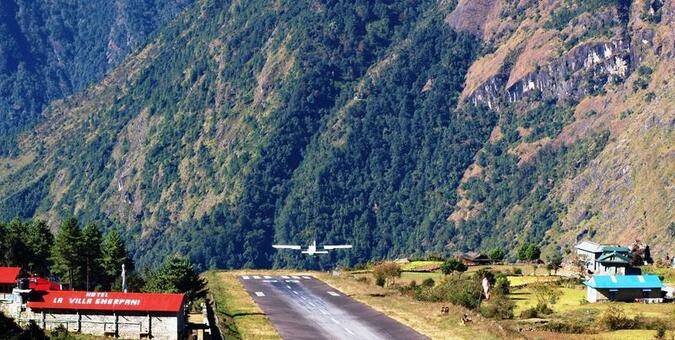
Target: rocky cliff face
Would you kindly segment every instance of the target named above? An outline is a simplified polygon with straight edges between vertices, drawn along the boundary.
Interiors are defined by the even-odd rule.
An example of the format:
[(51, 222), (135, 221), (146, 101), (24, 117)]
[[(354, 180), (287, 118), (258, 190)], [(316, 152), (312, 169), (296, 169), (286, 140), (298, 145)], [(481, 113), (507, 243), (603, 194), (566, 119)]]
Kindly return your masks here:
[[(675, 196), (670, 184), (675, 169), (673, 123), (675, 112), (673, 105), (673, 80), (675, 57), (673, 22), (675, 7), (673, 1), (640, 1), (607, 1), (587, 13), (591, 2), (559, 1), (535, 2), (519, 1), (462, 1), (446, 21), (458, 30), (466, 30), (481, 37), (493, 50), (473, 65), (467, 78), (462, 105), (484, 105), (501, 112), (526, 112), (544, 100), (554, 99), (561, 105), (573, 105), (574, 119), (555, 137), (522, 143), (513, 149), (518, 155), (527, 149), (527, 160), (548, 146), (556, 148), (573, 143), (599, 131), (611, 131), (610, 141), (603, 152), (582, 171), (562, 184), (548, 196), (559, 201), (563, 207), (559, 226), (553, 225), (543, 242), (552, 246), (568, 246), (584, 237), (612, 243), (628, 243), (640, 238), (653, 244), (660, 255), (667, 253), (675, 233), (667, 230), (675, 221), (671, 205)], [(479, 218), (484, 203), (473, 202), (460, 190), (463, 199), (450, 217), (452, 221), (463, 221)], [(469, 13), (481, 20), (461, 21), (462, 17)], [(561, 23), (559, 13), (575, 13)], [(509, 15), (515, 7), (520, 8), (520, 15)], [(501, 20), (495, 24), (495, 12), (501, 12)], [(501, 136), (499, 125), (492, 136)]]

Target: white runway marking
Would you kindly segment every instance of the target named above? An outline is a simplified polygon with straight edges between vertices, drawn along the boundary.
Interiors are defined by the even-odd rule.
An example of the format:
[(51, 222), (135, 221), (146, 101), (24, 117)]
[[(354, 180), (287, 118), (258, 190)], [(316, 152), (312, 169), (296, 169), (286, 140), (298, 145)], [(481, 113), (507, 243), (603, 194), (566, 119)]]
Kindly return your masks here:
[(298, 276), (292, 276), (293, 279), (300, 279), (300, 277)]
[(346, 328), (344, 328), (345, 330), (346, 331), (352, 335), (354, 335), (354, 334), (350, 329)]
[(248, 276), (243, 276), (241, 277), (245, 280), (249, 280), (251, 278)]
[(254, 279), (261, 279), (261, 277), (259, 276), (253, 276)]
[(289, 279), (289, 276), (285, 275), (280, 276), (284, 279)]
[(255, 292), (256, 296), (260, 297), (264, 297), (266, 295), (262, 292)]
[(273, 277), (266, 275), (263, 277), (266, 279), (270, 279)]
[(263, 282), (270, 283), (275, 283), (279, 281), (275, 280), (263, 280)]
[(299, 283), (299, 281), (297, 280), (286, 280), (286, 282), (291, 283)]
[(297, 291), (293, 291), (294, 294), (298, 295), (299, 293)]
[(302, 278), (307, 279), (311, 279), (311, 277), (307, 276), (302, 276)]
[(327, 293), (332, 296), (339, 296), (339, 294), (331, 291), (328, 291)]
[(286, 285), (286, 286), (288, 289), (292, 289), (290, 285)]
[(338, 322), (335, 318), (331, 317), (331, 319), (334, 323), (339, 324), (340, 324), (339, 321)]

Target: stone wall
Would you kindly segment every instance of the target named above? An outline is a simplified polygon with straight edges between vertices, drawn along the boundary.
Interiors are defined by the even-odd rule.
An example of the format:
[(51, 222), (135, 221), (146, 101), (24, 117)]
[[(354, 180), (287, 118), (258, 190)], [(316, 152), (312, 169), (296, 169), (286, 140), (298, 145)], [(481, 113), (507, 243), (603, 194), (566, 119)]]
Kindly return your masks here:
[(94, 311), (65, 311), (57, 310), (33, 311), (29, 310), (21, 313), (19, 323), (25, 324), (32, 320), (39, 326), (50, 330), (62, 325), (72, 332), (77, 332), (102, 336), (107, 335), (116, 335), (122, 338), (138, 338), (148, 336), (160, 339), (178, 339), (180, 333), (184, 332), (185, 323), (183, 310), (179, 314), (161, 313), (142, 314), (138, 313), (122, 312), (117, 313)]

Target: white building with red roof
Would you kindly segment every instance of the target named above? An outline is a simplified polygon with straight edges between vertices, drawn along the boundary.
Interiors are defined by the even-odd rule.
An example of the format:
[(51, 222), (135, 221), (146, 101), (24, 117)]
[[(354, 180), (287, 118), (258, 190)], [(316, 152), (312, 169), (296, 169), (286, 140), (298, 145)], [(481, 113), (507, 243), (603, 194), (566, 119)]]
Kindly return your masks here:
[(0, 267), (0, 282), (9, 288), (8, 298), (1, 302), (0, 309), (13, 318), (21, 325), (25, 325), (32, 321), (42, 328), (50, 330), (62, 325), (70, 331), (101, 336), (128, 338), (182, 339), (186, 331), (186, 301), (183, 294), (154, 293), (94, 292), (61, 290), (60, 285), (46, 279), (35, 277), (23, 278), (21, 283), (17, 284), (21, 269), (17, 267)]

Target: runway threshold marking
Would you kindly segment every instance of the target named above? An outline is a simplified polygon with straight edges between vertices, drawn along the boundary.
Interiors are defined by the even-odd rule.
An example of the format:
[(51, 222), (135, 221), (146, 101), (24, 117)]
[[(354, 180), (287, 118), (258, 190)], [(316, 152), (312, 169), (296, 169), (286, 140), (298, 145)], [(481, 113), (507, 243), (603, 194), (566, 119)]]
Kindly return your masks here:
[(265, 279), (267, 280), (263, 280), (263, 282), (270, 283), (275, 283), (279, 281), (275, 280), (271, 280)]
[(261, 277), (259, 276), (253, 276), (254, 279), (261, 279)]
[(302, 276), (302, 278), (307, 279), (311, 279), (311, 277), (307, 276)]
[(299, 280), (286, 280), (286, 282), (291, 283), (299, 283)]
[(339, 296), (339, 294), (331, 291), (328, 291), (327, 293), (332, 296)]
[(255, 292), (256, 296), (260, 297), (264, 297), (266, 295), (262, 292)]
[(263, 277), (266, 279), (270, 279), (273, 277), (266, 275)]
[(243, 276), (241, 277), (245, 280), (249, 280), (251, 278), (248, 276)]
[(292, 276), (292, 278), (298, 280), (296, 279), (300, 279), (300, 277), (298, 276)]

